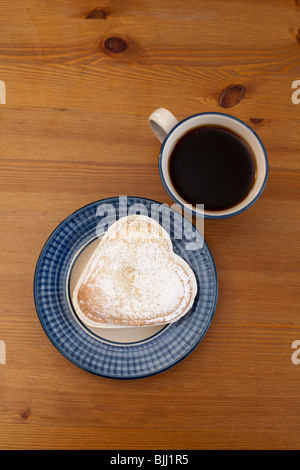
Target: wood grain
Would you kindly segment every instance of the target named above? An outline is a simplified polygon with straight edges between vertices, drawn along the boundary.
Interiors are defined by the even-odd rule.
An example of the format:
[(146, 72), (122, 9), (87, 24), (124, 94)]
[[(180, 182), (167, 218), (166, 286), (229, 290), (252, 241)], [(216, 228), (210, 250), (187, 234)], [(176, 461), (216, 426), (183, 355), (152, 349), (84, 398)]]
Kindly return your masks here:
[[(291, 103), (292, 82), (300, 77), (300, 5), (298, 0), (251, 0), (247, 2), (214, 0), (160, 1), (83, 0), (37, 1), (3, 0), (0, 5), (0, 79), (6, 83), (6, 105), (0, 105), (1, 228), (0, 339), (6, 346), (6, 364), (0, 364), (0, 449), (299, 449), (300, 407), (298, 388), (300, 366), (292, 362), (292, 342), (300, 338), (299, 294), (300, 190), (300, 105)], [(205, 338), (192, 354), (174, 368), (156, 376), (134, 381), (109, 380), (89, 374), (68, 361), (51, 345), (37, 318), (32, 291), (34, 270), (41, 248), (52, 231), (69, 214), (88, 203), (111, 196), (126, 195), (140, 196), (171, 204), (159, 177), (158, 164), (159, 143), (149, 129), (147, 118), (154, 109), (161, 106), (168, 108), (180, 119), (197, 112), (214, 111), (226, 112), (242, 119), (255, 130), (264, 143), (269, 157), (270, 173), (263, 196), (247, 212), (226, 220), (205, 222), (205, 237), (215, 259), (219, 280), (219, 298), (214, 320)], [(225, 89), (234, 86), (244, 90), (241, 96), (233, 95), (225, 101), (220, 98)]]

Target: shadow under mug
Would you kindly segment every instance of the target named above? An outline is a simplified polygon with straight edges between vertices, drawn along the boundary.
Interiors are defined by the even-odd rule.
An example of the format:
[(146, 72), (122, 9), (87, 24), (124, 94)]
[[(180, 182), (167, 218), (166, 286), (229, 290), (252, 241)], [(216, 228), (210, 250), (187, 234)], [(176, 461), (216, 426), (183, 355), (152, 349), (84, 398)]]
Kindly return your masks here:
[[(149, 124), (154, 133), (162, 144), (159, 157), (159, 170), (162, 181), (167, 192), (175, 202), (196, 216), (203, 216), (207, 218), (219, 219), (233, 216), (246, 210), (259, 198), (265, 186), (268, 174), (268, 161), (266, 152), (260, 139), (254, 131), (244, 122), (230, 115), (216, 112), (207, 112), (193, 115), (179, 122), (171, 112), (164, 108), (158, 108), (149, 116)], [(219, 126), (229, 129), (234, 133), (239, 136), (248, 144), (251, 149), (256, 162), (256, 176), (254, 184), (247, 196), (241, 202), (234, 206), (224, 210), (212, 211), (206, 211), (199, 200), (199, 205), (191, 207), (178, 193), (175, 189), (172, 183), (169, 172), (169, 159), (175, 146), (179, 139), (189, 131), (194, 128), (208, 125)]]

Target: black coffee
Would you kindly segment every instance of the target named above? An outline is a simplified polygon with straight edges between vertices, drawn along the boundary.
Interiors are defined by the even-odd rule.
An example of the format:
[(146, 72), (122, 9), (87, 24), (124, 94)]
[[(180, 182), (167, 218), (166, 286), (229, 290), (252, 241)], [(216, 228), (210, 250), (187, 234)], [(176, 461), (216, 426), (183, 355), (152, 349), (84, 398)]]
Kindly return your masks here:
[(256, 163), (251, 149), (243, 139), (228, 129), (211, 125), (191, 129), (176, 143), (169, 160), (169, 172), (172, 184), (179, 195), (190, 205), (204, 204), (204, 210), (218, 211), (230, 208), (238, 204), (247, 196), (254, 184), (256, 172)]

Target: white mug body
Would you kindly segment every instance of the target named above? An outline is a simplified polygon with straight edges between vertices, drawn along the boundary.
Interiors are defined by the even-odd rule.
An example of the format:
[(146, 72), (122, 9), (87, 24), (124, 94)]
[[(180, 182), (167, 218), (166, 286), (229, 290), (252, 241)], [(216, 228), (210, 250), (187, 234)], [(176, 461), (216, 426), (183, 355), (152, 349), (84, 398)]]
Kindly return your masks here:
[[(196, 216), (203, 216), (206, 218), (224, 218), (239, 214), (249, 208), (259, 198), (266, 184), (268, 173), (268, 160), (266, 152), (261, 140), (251, 127), (244, 122), (237, 118), (227, 114), (215, 112), (206, 112), (193, 115), (179, 122), (169, 111), (164, 108), (159, 108), (149, 116), (149, 122), (150, 126), (157, 137), (162, 143), (159, 156), (159, 170), (161, 179), (167, 192), (176, 203), (190, 211)], [(249, 146), (255, 159), (256, 169), (255, 181), (248, 195), (240, 202), (234, 206), (223, 210), (206, 210), (201, 201), (190, 209), (191, 205), (181, 197), (173, 186), (169, 171), (169, 160), (175, 145), (186, 133), (195, 128), (209, 125), (218, 126), (226, 128), (243, 139)]]

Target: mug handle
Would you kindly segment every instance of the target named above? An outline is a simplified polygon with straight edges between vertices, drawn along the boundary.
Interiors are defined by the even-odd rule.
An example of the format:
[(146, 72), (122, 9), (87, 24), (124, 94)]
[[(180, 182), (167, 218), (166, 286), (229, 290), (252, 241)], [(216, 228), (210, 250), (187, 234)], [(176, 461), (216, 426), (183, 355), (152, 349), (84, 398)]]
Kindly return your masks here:
[(158, 139), (162, 142), (168, 134), (179, 121), (175, 117), (171, 112), (164, 108), (158, 108), (151, 114), (148, 121), (151, 128), (154, 133)]

